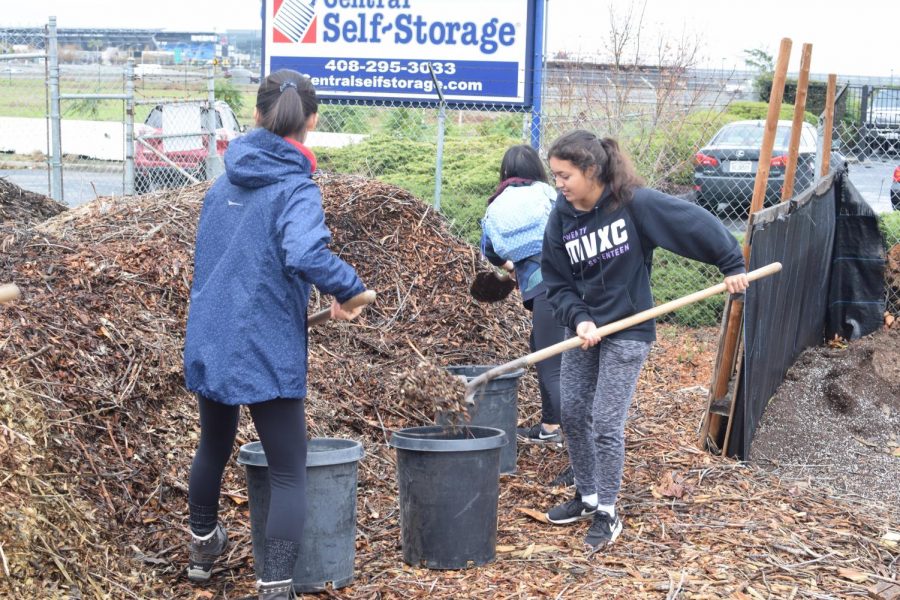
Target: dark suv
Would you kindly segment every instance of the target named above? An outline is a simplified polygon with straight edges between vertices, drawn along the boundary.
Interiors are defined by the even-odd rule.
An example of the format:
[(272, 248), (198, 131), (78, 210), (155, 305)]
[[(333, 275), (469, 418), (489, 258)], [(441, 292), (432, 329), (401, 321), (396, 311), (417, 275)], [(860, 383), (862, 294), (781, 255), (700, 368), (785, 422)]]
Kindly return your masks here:
[[(163, 189), (183, 186), (193, 181), (206, 179), (205, 165), (208, 152), (208, 130), (207, 126), (208, 102), (182, 102), (160, 103), (152, 109), (144, 124), (135, 127), (135, 150), (134, 154), (135, 174), (134, 188), (136, 193), (144, 193), (157, 189)], [(231, 141), (240, 135), (243, 130), (228, 104), (217, 100), (214, 105), (216, 117), (216, 152), (221, 156)]]

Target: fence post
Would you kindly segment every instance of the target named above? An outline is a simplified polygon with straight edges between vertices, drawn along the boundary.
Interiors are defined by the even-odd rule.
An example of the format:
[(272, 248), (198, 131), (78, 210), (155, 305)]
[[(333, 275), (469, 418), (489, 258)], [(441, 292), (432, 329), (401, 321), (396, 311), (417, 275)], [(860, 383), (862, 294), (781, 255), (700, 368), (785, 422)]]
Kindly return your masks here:
[(125, 154), (124, 195), (129, 196), (134, 194), (134, 180), (135, 176), (134, 159), (134, 120), (135, 114), (134, 91), (134, 58), (129, 58), (126, 63), (125, 78), (125, 91), (127, 98), (125, 102)]
[(207, 118), (208, 138), (206, 166), (206, 180), (212, 181), (223, 172), (223, 166), (221, 158), (218, 154), (217, 150), (216, 129), (215, 93), (214, 86), (214, 70), (212, 66), (207, 66), (207, 82), (208, 104)]
[(49, 117), (50, 143), (50, 156), (49, 160), (50, 166), (50, 197), (60, 202), (64, 202), (62, 177), (61, 148), (61, 123), (59, 77), (59, 61), (56, 17), (52, 15), (49, 19), (49, 38), (48, 43), (50, 113)]
[(783, 202), (793, 197), (795, 179), (799, 156), (799, 147), (807, 98), (808, 86), (812, 49), (812, 44), (806, 43), (802, 46), (800, 70), (795, 97), (795, 103), (788, 157), (788, 162), (785, 174), (781, 197)]
[(535, 4), (535, 23), (532, 64), (533, 70), (532, 98), (531, 145), (539, 153), (541, 144), (542, 111), (543, 75), (544, 43), (546, 34), (544, 24), (548, 0), (538, 0)]
[(439, 213), (441, 206), (442, 170), (445, 129), (446, 109), (442, 95), (441, 97), (438, 115), (437, 146), (435, 181), (434, 204), (434, 210)]

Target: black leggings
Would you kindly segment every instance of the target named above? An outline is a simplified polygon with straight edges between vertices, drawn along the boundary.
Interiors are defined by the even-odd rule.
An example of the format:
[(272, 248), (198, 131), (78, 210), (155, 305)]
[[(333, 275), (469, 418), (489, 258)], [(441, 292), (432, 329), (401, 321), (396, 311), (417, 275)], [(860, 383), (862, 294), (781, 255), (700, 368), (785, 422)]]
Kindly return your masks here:
[[(264, 450), (269, 472), (271, 493), (266, 532), (267, 539), (275, 538), (300, 543), (305, 519), (306, 505), (306, 462), (307, 442), (304, 400), (300, 399), (275, 399), (247, 406), (252, 418)], [(222, 478), (225, 466), (232, 454), (241, 407), (226, 405), (198, 396), (201, 429), (200, 440), (191, 468), (189, 488), (189, 503), (204, 507), (218, 507)]]
[[(537, 372), (542, 404), (542, 411), (541, 422), (545, 424), (561, 424), (560, 399), (560, 380), (561, 356), (557, 355), (535, 364)], [(539, 350), (563, 341), (565, 337), (565, 327), (561, 326), (554, 318), (552, 309), (546, 297), (546, 293), (543, 293), (533, 299), (532, 312), (532, 331), (530, 337), (530, 347), (532, 352)]]

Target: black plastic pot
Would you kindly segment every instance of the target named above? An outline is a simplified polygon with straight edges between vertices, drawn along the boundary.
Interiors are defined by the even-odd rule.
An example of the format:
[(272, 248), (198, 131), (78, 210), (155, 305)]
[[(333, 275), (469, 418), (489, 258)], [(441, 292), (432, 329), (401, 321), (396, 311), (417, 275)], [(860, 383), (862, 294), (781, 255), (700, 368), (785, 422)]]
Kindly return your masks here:
[[(358, 462), (364, 455), (363, 446), (357, 441), (331, 438), (314, 438), (307, 442), (307, 505), (306, 520), (298, 560), (293, 573), (293, 584), (296, 592), (315, 592), (324, 590), (328, 584), (336, 589), (349, 585), (354, 576), (357, 480)], [(269, 477), (266, 459), (260, 442), (251, 442), (240, 447), (238, 463), (246, 466), (254, 562), (257, 579), (261, 576), (264, 557), (266, 524), (270, 497)]]
[(501, 448), (508, 443), (504, 432), (498, 428), (476, 427), (447, 430), (439, 426), (406, 428), (393, 433), (389, 444), (397, 450), (397, 476), (399, 491), (401, 534), (403, 561), (410, 565), (435, 569), (457, 569), (485, 564), (493, 560), (496, 554), (497, 518)]
[[(517, 400), (519, 380), (525, 371), (520, 369), (492, 380), (479, 388), (475, 395), (475, 404), (468, 409), (470, 419), (466, 425), (485, 427), (493, 427), (503, 430), (506, 434), (508, 442), (501, 450), (500, 471), (503, 475), (516, 472), (517, 450), (516, 438), (517, 418)], [(493, 367), (481, 365), (459, 365), (446, 368), (451, 374), (465, 376), (469, 381)], [(435, 418), (435, 422), (440, 425), (449, 424), (444, 414), (438, 413)]]

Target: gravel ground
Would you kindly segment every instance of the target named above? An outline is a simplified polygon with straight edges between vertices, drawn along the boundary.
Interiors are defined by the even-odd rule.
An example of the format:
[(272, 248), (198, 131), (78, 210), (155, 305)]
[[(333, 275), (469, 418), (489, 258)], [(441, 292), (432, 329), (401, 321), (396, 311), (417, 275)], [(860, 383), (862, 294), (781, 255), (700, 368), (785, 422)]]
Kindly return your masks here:
[(750, 461), (775, 472), (782, 477), (810, 485), (825, 487), (851, 502), (863, 500), (882, 504), (894, 520), (900, 518), (900, 414), (900, 328), (880, 331), (843, 347), (821, 347), (808, 349), (797, 360), (767, 408), (753, 442)]

